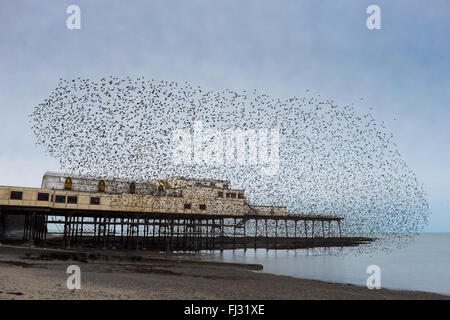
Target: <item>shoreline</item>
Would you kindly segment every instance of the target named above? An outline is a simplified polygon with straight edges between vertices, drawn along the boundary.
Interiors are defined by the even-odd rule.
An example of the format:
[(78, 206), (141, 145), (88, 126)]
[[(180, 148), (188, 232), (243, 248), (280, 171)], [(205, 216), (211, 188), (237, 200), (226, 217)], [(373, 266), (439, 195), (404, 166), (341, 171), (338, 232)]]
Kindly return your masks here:
[[(25, 257), (24, 252), (48, 250), (40, 248), (19, 248), (0, 246), (0, 299), (55, 299), (59, 300), (76, 299), (107, 299), (186, 300), (279, 300), (325, 299), (340, 300), (381, 299), (439, 299), (450, 300), (450, 296), (430, 292), (388, 289), (370, 290), (365, 287), (352, 284), (330, 282), (266, 273), (247, 267), (243, 264), (214, 263), (193, 261), (185, 258), (177, 259), (171, 258), (164, 254), (158, 254), (139, 261), (132, 261), (128, 255), (126, 259), (102, 259), (82, 261), (69, 259), (67, 260), (47, 258), (29, 255)], [(81, 290), (67, 290), (66, 281), (69, 276), (66, 272), (69, 265), (79, 265), (81, 272)]]

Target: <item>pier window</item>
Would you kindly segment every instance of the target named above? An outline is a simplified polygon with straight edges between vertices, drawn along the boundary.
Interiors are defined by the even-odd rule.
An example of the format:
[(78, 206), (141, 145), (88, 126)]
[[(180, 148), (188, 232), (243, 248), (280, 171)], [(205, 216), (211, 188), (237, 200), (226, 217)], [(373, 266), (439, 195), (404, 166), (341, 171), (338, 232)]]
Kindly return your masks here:
[(101, 192), (105, 192), (105, 184), (104, 180), (101, 180), (99, 183), (98, 187), (98, 191)]
[(136, 192), (136, 186), (135, 182), (132, 182), (130, 185), (130, 194), (135, 194)]
[(230, 196), (231, 194), (231, 198), (236, 198), (236, 193), (231, 193)]
[(58, 203), (65, 203), (66, 201), (66, 196), (62, 195), (56, 195), (55, 198), (55, 202)]
[(200, 204), (199, 207), (200, 210), (206, 210), (206, 204)]
[(244, 199), (244, 194), (243, 193), (239, 193), (238, 196), (239, 199)]
[(65, 181), (65, 190), (72, 190), (72, 179), (69, 177), (67, 177)]
[(38, 193), (37, 200), (40, 201), (49, 201), (49, 193)]
[(100, 197), (91, 197), (90, 200), (90, 204), (93, 205), (100, 205)]
[(221, 198), (223, 198), (224, 194), (222, 191), (219, 191), (218, 193), (218, 197)]
[(76, 204), (77, 202), (77, 196), (68, 196), (67, 199), (67, 203), (72, 204)]
[(191, 203), (185, 203), (184, 205), (184, 209), (189, 210), (191, 209)]
[(12, 200), (22, 200), (23, 192), (19, 191), (11, 191), (10, 198)]

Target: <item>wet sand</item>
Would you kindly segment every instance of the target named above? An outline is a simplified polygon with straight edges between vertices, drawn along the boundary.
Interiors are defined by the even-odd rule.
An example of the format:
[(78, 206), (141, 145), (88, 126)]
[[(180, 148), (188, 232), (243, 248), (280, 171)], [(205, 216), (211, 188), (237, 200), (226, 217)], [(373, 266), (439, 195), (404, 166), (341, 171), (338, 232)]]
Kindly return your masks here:
[[(357, 285), (332, 283), (267, 274), (260, 271), (247, 270), (238, 266), (214, 265), (199, 265), (152, 261), (141, 262), (119, 261), (90, 261), (86, 262), (53, 260), (48, 261), (0, 251), (0, 299), (201, 299), (236, 299), (240, 300), (253, 299), (396, 299), (450, 299), (450, 297), (431, 293), (382, 289), (372, 290)], [(81, 270), (81, 290), (69, 290), (65, 284), (69, 276), (66, 272), (68, 265), (78, 265)]]

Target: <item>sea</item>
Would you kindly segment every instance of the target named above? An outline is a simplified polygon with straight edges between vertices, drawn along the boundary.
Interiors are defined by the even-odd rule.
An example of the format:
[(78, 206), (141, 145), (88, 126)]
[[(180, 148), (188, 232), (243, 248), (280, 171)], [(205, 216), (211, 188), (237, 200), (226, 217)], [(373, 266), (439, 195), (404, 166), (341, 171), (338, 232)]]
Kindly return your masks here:
[(368, 278), (373, 274), (373, 269), (367, 268), (374, 265), (379, 267), (380, 285), (384, 288), (431, 292), (450, 295), (450, 233), (423, 233), (415, 237), (412, 241), (400, 248), (393, 247), (389, 252), (378, 250), (371, 250), (361, 253), (343, 251), (337, 254), (328, 248), (299, 249), (295, 250), (280, 250), (252, 249), (226, 250), (222, 252), (202, 252), (200, 258), (217, 261), (260, 264), (264, 266), (262, 272), (280, 275), (285, 275), (300, 278), (315, 279), (330, 282), (347, 283), (366, 286)]

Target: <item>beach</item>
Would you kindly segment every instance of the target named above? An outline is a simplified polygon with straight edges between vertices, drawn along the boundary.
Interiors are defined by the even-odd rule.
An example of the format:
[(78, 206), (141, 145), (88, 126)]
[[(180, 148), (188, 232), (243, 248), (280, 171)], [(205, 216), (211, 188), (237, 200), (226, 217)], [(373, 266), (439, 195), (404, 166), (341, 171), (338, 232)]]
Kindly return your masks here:
[[(89, 299), (145, 299), (152, 300), (159, 299), (206, 300), (223, 299), (246, 300), (250, 299), (261, 300), (284, 299), (332, 299), (341, 300), (356, 299), (449, 299), (449, 296), (416, 291), (407, 291), (383, 289), (371, 290), (365, 287), (348, 284), (334, 283), (275, 275), (248, 269), (258, 269), (254, 266), (245, 267), (245, 265), (196, 263), (167, 258), (167, 256), (146, 261), (130, 261), (135, 259), (121, 259), (117, 261), (110, 259), (100, 259), (79, 261), (43, 258), (38, 258), (21, 250), (16, 251), (10, 248), (2, 251), (0, 247), (0, 299)], [(66, 283), (70, 274), (66, 273), (68, 265), (78, 265), (81, 272), (81, 289), (68, 289)]]

